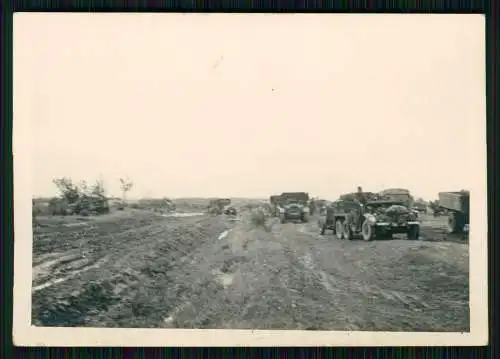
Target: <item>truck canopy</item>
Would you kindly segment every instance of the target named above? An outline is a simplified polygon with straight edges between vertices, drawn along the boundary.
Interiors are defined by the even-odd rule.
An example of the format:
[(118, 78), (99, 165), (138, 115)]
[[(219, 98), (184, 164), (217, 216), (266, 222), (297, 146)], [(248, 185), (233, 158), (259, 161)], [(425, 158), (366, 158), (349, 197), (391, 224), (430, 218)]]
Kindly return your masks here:
[(280, 199), (284, 201), (293, 200), (295, 200), (301, 202), (306, 202), (309, 200), (309, 196), (308, 193), (304, 192), (284, 192), (280, 195)]
[(216, 199), (211, 199), (209, 203), (210, 207), (212, 205), (226, 206), (231, 204), (231, 200), (226, 198), (218, 198)]
[(451, 210), (459, 212), (468, 213), (469, 211), (469, 201), (470, 195), (469, 191), (454, 191), (450, 192), (441, 192), (438, 194), (439, 198), (439, 206)]
[(340, 196), (339, 199), (342, 201), (352, 201), (357, 200), (363, 203), (369, 201), (375, 201), (379, 199), (378, 195), (372, 192), (354, 192), (352, 193), (347, 193)]
[(386, 189), (379, 192), (381, 195), (392, 194), (403, 194), (410, 195), (410, 191), (408, 189), (398, 188), (388, 188), (390, 189)]

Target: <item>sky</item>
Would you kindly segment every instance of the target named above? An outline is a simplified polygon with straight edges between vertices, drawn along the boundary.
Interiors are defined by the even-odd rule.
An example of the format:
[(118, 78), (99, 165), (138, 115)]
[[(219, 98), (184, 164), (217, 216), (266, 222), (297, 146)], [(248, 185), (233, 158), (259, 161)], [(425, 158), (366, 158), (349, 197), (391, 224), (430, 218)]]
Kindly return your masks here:
[(416, 196), (432, 199), (441, 191), (475, 187), (476, 171), (484, 171), (485, 131), (484, 17), (480, 15), (314, 15), (299, 14), (44, 14), (16, 13), (14, 19), (14, 128), (28, 130), (34, 196), (52, 196), (58, 194), (51, 179), (65, 176), (77, 181), (103, 179), (110, 194), (120, 195), (119, 178), (127, 177), (135, 184), (128, 197), (265, 197), (286, 191), (302, 191), (331, 200), (360, 186), (368, 192), (390, 187), (408, 188)]

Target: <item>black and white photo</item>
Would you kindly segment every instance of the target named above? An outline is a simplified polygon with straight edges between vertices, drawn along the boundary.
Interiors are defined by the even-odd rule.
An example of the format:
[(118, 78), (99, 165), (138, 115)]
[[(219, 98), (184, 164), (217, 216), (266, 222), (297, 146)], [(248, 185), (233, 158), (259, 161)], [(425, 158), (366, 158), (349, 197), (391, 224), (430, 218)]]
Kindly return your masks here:
[(479, 345), (487, 342), (487, 301), (486, 126), (484, 17), (475, 15), (209, 14), (58, 14), (24, 13), (14, 17), (14, 113), (15, 247), (14, 340), (21, 345), (205, 346), (468, 345)]

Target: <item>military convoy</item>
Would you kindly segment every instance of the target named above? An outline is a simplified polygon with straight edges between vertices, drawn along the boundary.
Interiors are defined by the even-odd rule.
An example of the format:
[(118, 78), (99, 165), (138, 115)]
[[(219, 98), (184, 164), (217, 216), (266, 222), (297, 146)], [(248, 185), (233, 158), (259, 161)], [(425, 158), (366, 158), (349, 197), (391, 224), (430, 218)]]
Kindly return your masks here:
[[(280, 218), (281, 224), (291, 220), (298, 220), (308, 223), (310, 215), (318, 211), (319, 215), (318, 223), (322, 236), (330, 229), (336, 238), (350, 240), (359, 236), (366, 241), (370, 241), (374, 239), (389, 239), (395, 234), (405, 234), (408, 240), (418, 240), (420, 236), (420, 225), (419, 213), (427, 212), (428, 204), (422, 200), (415, 201), (409, 190), (400, 188), (394, 188), (386, 189), (377, 193), (364, 191), (359, 186), (356, 192), (342, 194), (339, 199), (333, 202), (310, 198), (307, 192), (285, 192), (280, 195), (270, 196), (271, 214)], [(447, 228), (449, 233), (460, 233), (469, 234), (469, 192), (463, 190), (456, 192), (440, 192), (436, 206), (431, 202), (429, 206), (448, 213), (448, 223)]]

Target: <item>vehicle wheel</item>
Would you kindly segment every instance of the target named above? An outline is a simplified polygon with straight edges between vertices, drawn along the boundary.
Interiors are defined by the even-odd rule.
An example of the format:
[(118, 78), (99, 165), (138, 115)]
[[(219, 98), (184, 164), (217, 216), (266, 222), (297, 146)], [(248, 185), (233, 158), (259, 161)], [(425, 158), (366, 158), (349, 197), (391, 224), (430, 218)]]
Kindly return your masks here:
[(352, 240), (352, 231), (350, 225), (346, 222), (344, 222), (343, 230), (344, 238), (344, 239), (348, 240)]
[(419, 229), (420, 229), (418, 225), (413, 225), (408, 229), (407, 236), (408, 240), (418, 240), (419, 238)]
[(447, 230), (449, 234), (458, 233), (463, 232), (463, 228), (465, 224), (464, 216), (460, 213), (456, 213), (452, 212), (448, 214), (448, 226)]
[(336, 220), (335, 230), (335, 234), (338, 240), (343, 239), (344, 239), (344, 235), (343, 224), (341, 220), (339, 219)]
[(361, 232), (363, 240), (368, 241), (369, 241), (373, 240), (374, 234), (374, 229), (372, 225), (367, 221), (369, 220), (365, 220), (362, 225)]
[(453, 213), (449, 215), (447, 221), (447, 232), (450, 233), (450, 234), (455, 232), (456, 231), (457, 223), (456, 218)]

